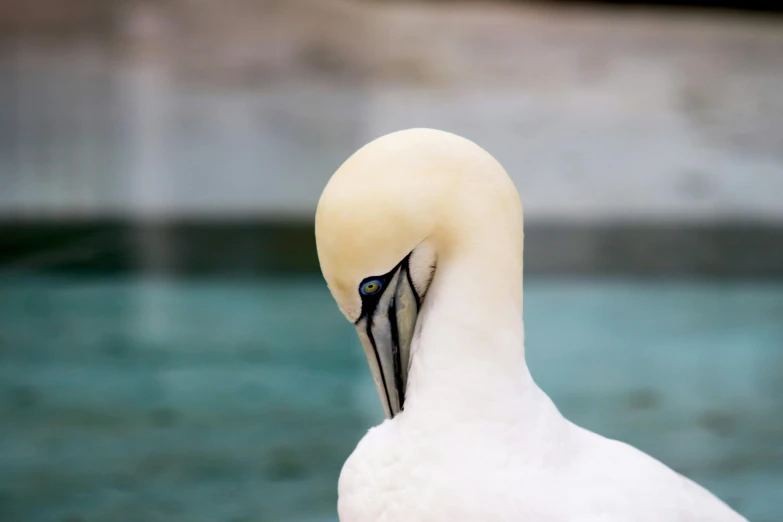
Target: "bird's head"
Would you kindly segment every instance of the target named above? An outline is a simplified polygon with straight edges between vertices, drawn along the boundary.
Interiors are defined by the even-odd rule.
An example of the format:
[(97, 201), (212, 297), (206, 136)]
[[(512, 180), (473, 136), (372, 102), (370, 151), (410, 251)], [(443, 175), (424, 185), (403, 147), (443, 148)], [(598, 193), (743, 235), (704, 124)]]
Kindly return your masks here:
[[(315, 224), (318, 255), (322, 271), (331, 292), (344, 315), (355, 324), (366, 353), (387, 417), (391, 418), (403, 409), (411, 346), (418, 316), (433, 280), (444, 262), (475, 254), (484, 259), (509, 259), (521, 269), (522, 243), (522, 213), (517, 191), (501, 166), (485, 151), (470, 141), (449, 133), (427, 129), (413, 129), (386, 135), (364, 146), (346, 161), (331, 178), (319, 201)], [(484, 270), (480, 262), (475, 269)]]

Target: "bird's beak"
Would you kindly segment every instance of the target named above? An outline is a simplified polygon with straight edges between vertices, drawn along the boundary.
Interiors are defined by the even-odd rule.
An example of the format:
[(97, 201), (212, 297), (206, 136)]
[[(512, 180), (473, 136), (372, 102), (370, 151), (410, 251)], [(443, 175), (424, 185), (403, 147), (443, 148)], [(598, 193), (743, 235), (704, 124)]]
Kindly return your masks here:
[(411, 281), (407, 259), (397, 269), (373, 310), (369, 310), (356, 323), (357, 332), (364, 348), (373, 377), (387, 418), (391, 419), (403, 409), (410, 359), (410, 350), (420, 304), (419, 297)]

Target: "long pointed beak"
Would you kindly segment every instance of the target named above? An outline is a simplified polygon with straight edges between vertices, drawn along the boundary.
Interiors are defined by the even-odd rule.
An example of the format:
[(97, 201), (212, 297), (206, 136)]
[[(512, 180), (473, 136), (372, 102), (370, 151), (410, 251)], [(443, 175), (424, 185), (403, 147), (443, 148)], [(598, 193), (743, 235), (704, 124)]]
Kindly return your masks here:
[(410, 350), (420, 304), (419, 297), (410, 278), (407, 260), (400, 265), (374, 309), (362, 316), (356, 323), (357, 331), (365, 352), (387, 418), (391, 419), (403, 409), (410, 361)]

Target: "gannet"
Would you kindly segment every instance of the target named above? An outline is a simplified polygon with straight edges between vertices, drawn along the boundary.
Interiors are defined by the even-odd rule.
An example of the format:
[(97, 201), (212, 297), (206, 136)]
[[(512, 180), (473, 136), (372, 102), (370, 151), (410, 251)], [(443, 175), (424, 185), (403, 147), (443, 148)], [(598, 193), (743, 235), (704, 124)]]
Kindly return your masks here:
[(430, 129), (411, 129), (379, 137), (356, 152), (335, 172), (322, 193), (315, 218), (317, 252), (325, 280), (342, 313), (356, 325), (387, 419), (365, 435), (342, 468), (338, 484), (338, 512), (341, 522), (728, 522), (746, 520), (707, 490), (630, 445), (611, 440), (570, 423), (532, 379), (525, 361), (522, 307), (523, 215), (517, 190), (500, 164), (477, 144), (453, 134)]

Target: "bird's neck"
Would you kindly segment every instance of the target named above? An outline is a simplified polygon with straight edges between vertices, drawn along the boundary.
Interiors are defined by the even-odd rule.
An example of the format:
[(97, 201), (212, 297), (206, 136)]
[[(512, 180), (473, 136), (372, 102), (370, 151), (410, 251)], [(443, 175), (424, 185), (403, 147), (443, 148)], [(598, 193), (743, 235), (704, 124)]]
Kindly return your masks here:
[(497, 420), (510, 416), (519, 416), (526, 405), (540, 391), (532, 381), (525, 361), (521, 290), (522, 285), (520, 261), (509, 255), (506, 261), (499, 252), (500, 258), (459, 256), (439, 261), (434, 277), (423, 302), (411, 351), (411, 364), (406, 395), (406, 413), (418, 414), (483, 418)]

